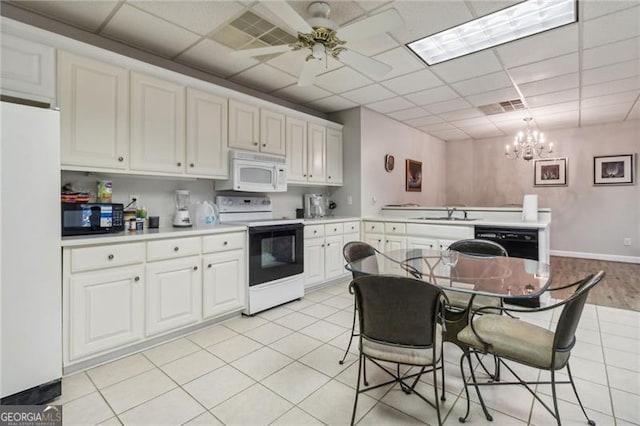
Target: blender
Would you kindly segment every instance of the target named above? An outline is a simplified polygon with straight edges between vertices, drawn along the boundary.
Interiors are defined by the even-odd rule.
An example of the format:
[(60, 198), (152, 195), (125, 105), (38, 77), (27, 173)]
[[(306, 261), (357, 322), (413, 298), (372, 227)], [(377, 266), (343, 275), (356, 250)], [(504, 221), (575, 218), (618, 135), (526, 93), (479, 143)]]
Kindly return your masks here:
[(192, 223), (189, 211), (190, 203), (190, 196), (188, 190), (175, 190), (175, 200), (176, 210), (174, 215), (173, 226), (176, 227), (191, 227)]

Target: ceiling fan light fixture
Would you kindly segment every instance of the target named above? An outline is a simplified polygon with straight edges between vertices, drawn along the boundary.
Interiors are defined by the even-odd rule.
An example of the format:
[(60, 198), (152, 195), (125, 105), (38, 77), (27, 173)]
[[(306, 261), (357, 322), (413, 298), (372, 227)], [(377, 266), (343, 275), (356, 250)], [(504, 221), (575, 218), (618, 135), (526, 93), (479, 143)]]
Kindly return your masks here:
[(316, 43), (311, 47), (312, 55), (313, 57), (319, 60), (321, 60), (325, 58), (326, 53), (324, 44), (320, 43)]

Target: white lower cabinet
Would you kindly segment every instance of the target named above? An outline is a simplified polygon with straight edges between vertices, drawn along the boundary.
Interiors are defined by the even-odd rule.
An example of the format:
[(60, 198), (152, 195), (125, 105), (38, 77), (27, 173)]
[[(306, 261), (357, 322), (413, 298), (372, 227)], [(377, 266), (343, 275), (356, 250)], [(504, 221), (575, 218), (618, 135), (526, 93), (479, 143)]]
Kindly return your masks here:
[(364, 235), (364, 242), (365, 242), (380, 251), (384, 251), (385, 249), (385, 239), (384, 234), (374, 234), (368, 233)]
[(325, 279), (327, 280), (339, 277), (345, 273), (343, 257), (343, 239), (342, 235), (336, 235), (325, 238)]
[[(384, 251), (389, 252), (395, 250), (401, 250), (407, 248), (407, 238), (403, 236), (398, 236), (394, 235), (392, 236), (386, 236), (385, 239)], [(386, 264), (384, 269), (385, 273), (397, 275), (406, 275), (406, 272), (399, 264), (387, 259), (385, 259)]]
[(207, 319), (236, 310), (244, 308), (246, 296), (246, 282), (244, 250), (234, 250), (232, 251), (212, 254), (203, 256), (202, 261), (203, 269), (202, 300), (203, 318)]
[(423, 249), (427, 250), (432, 249), (436, 249), (439, 247), (438, 240), (429, 238), (409, 237), (407, 240), (407, 249)]
[(140, 265), (73, 274), (68, 280), (67, 310), (69, 339), (68, 359), (72, 361), (80, 358), (142, 339), (144, 332), (144, 286), (145, 280), (144, 267)]
[(304, 246), (304, 263), (305, 287), (309, 287), (322, 282), (325, 280), (325, 245), (324, 238), (315, 238), (311, 239), (305, 239)]
[(147, 264), (146, 307), (146, 335), (149, 336), (193, 323), (199, 320), (201, 315), (201, 272), (199, 267), (200, 261), (198, 256), (189, 257)]
[(347, 222), (335, 222), (323, 224), (306, 225), (304, 231), (305, 240), (304, 245), (304, 262), (305, 288), (313, 287), (324, 282), (348, 275), (349, 271), (345, 269), (345, 262), (343, 254), (343, 247), (347, 242), (360, 240), (359, 221), (349, 221)]

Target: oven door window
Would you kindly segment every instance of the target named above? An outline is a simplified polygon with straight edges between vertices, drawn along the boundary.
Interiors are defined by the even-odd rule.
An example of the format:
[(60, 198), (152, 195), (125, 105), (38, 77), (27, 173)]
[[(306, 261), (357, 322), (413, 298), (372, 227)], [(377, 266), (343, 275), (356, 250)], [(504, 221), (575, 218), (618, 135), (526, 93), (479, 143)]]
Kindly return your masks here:
[(250, 253), (249, 260), (249, 277), (250, 285), (256, 285), (299, 274), (303, 272), (303, 256), (302, 231), (303, 227), (300, 223), (291, 225), (279, 225), (250, 228), (250, 234), (249, 249)]

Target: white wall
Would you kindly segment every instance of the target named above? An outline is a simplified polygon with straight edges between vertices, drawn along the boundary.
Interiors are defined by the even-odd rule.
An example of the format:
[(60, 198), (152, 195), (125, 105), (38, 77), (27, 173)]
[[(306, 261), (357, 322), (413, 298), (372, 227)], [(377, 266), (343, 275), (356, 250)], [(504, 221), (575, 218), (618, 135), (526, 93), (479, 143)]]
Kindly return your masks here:
[[(551, 249), (555, 251), (604, 255), (599, 258), (610, 256), (640, 257), (640, 186), (637, 182), (632, 186), (593, 186), (593, 156), (640, 153), (640, 120), (632, 122), (549, 131), (545, 132), (547, 140), (556, 142), (554, 157), (568, 157), (568, 187), (533, 187), (533, 163), (522, 160), (508, 160), (504, 155), (504, 145), (512, 141), (511, 137), (469, 141), (448, 142), (446, 149), (447, 167), (446, 202), (482, 206), (497, 206), (513, 203), (521, 203), (524, 194), (538, 194), (540, 207), (552, 208)], [(632, 238), (632, 247), (623, 246), (624, 237)]]
[[(358, 107), (332, 114), (329, 118), (344, 125), (343, 130), (343, 186), (338, 188), (332, 188), (332, 198), (337, 204), (336, 215), (343, 216), (350, 216), (359, 217), (361, 213), (361, 184), (362, 180), (361, 147), (361, 108)], [(351, 204), (347, 203), (350, 196)]]
[[(370, 110), (361, 108), (361, 165), (362, 171), (361, 200), (361, 214), (365, 217), (379, 214), (380, 208), (387, 204), (412, 203), (428, 206), (437, 206), (445, 204), (445, 143), (441, 140)], [(405, 192), (405, 163), (406, 159), (422, 161), (422, 192)], [(384, 158), (387, 153), (395, 156), (395, 168), (391, 173), (384, 170)], [(347, 162), (344, 167), (349, 167)]]

